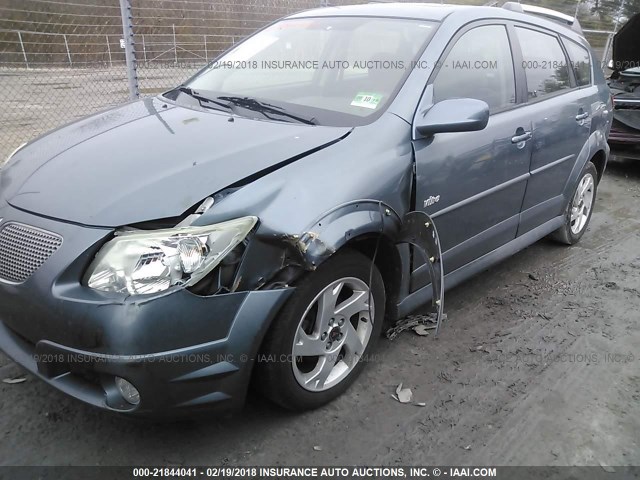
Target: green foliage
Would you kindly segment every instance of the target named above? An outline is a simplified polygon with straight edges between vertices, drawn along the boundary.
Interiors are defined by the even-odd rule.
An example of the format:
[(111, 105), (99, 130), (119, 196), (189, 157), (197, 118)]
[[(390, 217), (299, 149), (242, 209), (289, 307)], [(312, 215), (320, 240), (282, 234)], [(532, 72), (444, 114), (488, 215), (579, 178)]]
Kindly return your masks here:
[(623, 6), (621, 0), (594, 0), (594, 1), (591, 11), (602, 19), (607, 19), (615, 21), (615, 20), (621, 12), (621, 20), (622, 22), (637, 13), (640, 13), (640, 0), (625, 0)]

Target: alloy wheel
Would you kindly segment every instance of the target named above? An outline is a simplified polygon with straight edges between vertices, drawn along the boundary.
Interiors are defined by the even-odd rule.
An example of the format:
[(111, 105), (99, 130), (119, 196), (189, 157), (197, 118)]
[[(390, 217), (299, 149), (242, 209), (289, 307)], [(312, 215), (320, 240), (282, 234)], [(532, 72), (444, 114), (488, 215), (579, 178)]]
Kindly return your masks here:
[(336, 280), (328, 285), (318, 294), (307, 308), (301, 319), (297, 329), (292, 348), (292, 364), (295, 378), (301, 387), (309, 391), (318, 392), (330, 389), (345, 379), (357, 364), (369, 342), (373, 328), (373, 321), (375, 317), (373, 297), (367, 284), (359, 278), (347, 277)]
[(574, 235), (579, 234), (586, 225), (590, 215), (593, 203), (595, 186), (594, 178), (591, 174), (587, 174), (581, 180), (574, 196), (571, 208), (570, 219), (571, 230)]

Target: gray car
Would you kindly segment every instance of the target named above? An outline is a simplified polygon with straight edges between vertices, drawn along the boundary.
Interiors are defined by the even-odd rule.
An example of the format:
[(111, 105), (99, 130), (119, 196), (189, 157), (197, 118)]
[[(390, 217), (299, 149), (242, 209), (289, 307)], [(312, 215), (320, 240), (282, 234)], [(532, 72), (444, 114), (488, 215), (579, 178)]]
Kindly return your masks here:
[(579, 28), (511, 8), (446, 6), (422, 4), (372, 4), (310, 10), (273, 23), (229, 50), (182, 85), (163, 94), (110, 109), (50, 132), (17, 150), (0, 173), (0, 348), (11, 358), (51, 386), (89, 404), (115, 412), (144, 415), (212, 407), (223, 410), (242, 406), (250, 383), (276, 404), (295, 410), (316, 408), (343, 393), (369, 361), (385, 321), (393, 322), (422, 307), (437, 304), (437, 265), (443, 266), (446, 289), (548, 235), (568, 245), (577, 243), (587, 228), (607, 159), (612, 107), (606, 80)]

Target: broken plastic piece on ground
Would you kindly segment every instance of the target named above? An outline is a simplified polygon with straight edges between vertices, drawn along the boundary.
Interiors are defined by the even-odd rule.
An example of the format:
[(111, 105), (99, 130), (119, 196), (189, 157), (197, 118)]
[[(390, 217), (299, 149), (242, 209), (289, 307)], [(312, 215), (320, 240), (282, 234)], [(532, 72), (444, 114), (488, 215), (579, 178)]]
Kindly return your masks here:
[(26, 381), (26, 378), (24, 377), (20, 377), (16, 378), (7, 378), (3, 379), (3, 383), (8, 384), (18, 384), (22, 383)]
[(430, 326), (422, 325), (423, 324), (413, 327), (413, 331), (418, 335), (423, 336), (428, 336), (429, 334), (429, 330), (435, 328), (435, 326)]
[(607, 465), (602, 462), (600, 462), (600, 465), (603, 470), (608, 473), (614, 473), (617, 471), (611, 466)]
[(401, 403), (410, 403), (412, 398), (412, 392), (410, 388), (402, 389), (403, 385), (401, 382), (396, 389), (397, 400)]
[[(429, 313), (424, 315), (411, 315), (397, 321), (394, 326), (388, 329), (385, 333), (386, 339), (392, 340), (396, 338), (400, 332), (419, 326), (417, 325), (424, 325), (424, 328), (428, 330), (435, 329), (437, 321), (437, 313)], [(442, 320), (443, 321), (447, 320), (447, 315), (443, 313)]]

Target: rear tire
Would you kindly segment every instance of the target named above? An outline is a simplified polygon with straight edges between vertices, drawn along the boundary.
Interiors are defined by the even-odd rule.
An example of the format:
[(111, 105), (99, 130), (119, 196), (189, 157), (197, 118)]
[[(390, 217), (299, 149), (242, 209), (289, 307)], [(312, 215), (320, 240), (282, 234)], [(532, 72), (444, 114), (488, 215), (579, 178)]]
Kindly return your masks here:
[(343, 393), (354, 381), (366, 363), (359, 360), (368, 354), (375, 346), (381, 334), (385, 305), (385, 291), (381, 274), (369, 258), (356, 251), (346, 250), (334, 255), (309, 274), (297, 285), (296, 290), (275, 320), (264, 341), (258, 361), (254, 377), (258, 390), (275, 403), (287, 409), (299, 411), (317, 408), (331, 401)]
[(591, 218), (596, 199), (598, 175), (596, 167), (592, 162), (588, 162), (581, 174), (573, 195), (568, 203), (565, 213), (565, 222), (563, 226), (551, 234), (550, 237), (557, 242), (568, 245), (572, 245), (578, 242), (586, 230)]

